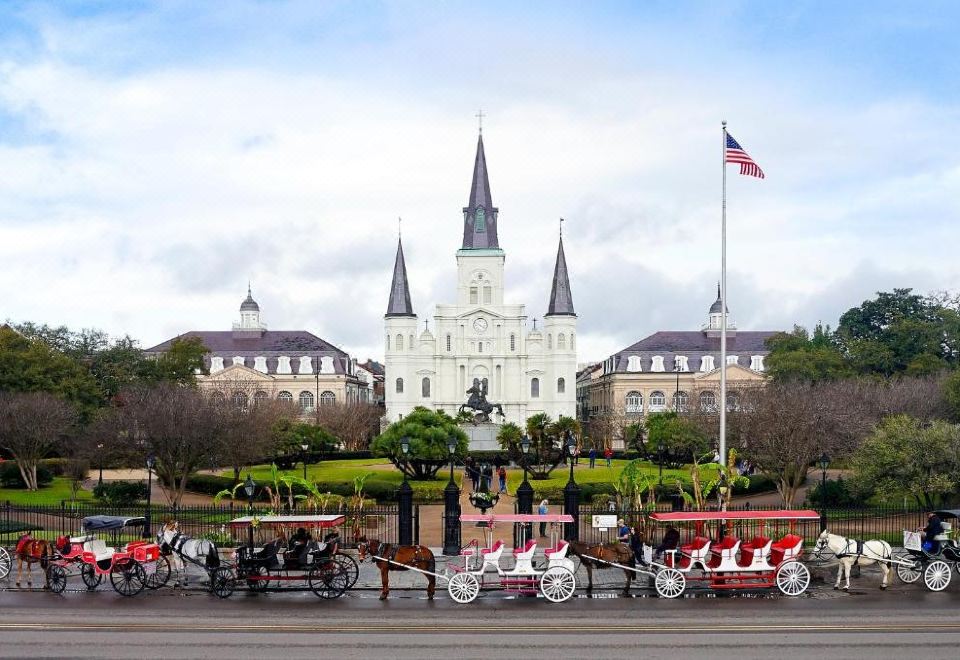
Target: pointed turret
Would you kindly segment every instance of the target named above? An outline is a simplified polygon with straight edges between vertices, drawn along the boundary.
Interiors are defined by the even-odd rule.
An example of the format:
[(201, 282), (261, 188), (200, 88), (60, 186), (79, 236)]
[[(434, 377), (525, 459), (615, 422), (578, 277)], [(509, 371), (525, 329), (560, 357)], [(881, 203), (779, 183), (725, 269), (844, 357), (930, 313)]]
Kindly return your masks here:
[(558, 316), (563, 315), (576, 316), (574, 308), (561, 235), (556, 261), (548, 310), (545, 316)]
[(475, 163), (468, 206), (463, 209), (464, 216), (463, 249), (499, 249), (497, 233), (497, 217), (498, 209), (493, 206), (489, 183), (483, 142), (481, 133), (478, 140)]
[(385, 317), (394, 317), (415, 316), (412, 307), (402, 246), (402, 240), (398, 238), (398, 245), (388, 306)]

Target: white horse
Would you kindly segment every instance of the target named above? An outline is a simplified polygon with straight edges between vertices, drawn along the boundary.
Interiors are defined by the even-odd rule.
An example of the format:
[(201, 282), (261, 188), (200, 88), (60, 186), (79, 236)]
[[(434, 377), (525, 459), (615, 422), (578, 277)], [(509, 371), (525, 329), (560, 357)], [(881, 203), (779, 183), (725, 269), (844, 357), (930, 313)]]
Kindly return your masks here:
[(889, 563), (893, 555), (891, 547), (886, 541), (878, 540), (871, 540), (861, 542), (832, 534), (824, 530), (819, 537), (814, 551), (817, 556), (821, 555), (825, 549), (829, 549), (839, 560), (838, 575), (833, 589), (840, 589), (841, 578), (845, 573), (846, 579), (844, 590), (850, 590), (850, 575), (851, 567), (855, 564), (863, 565), (878, 564), (882, 572), (881, 590), (886, 590), (891, 569)]
[(181, 534), (178, 521), (171, 521), (164, 524), (157, 535), (157, 543), (163, 548), (169, 548), (171, 563), (176, 574), (174, 587), (180, 587), (182, 575), (182, 586), (186, 587), (188, 583), (188, 573), (184, 559), (209, 571), (219, 566), (219, 554), (216, 546), (212, 541), (192, 538)]

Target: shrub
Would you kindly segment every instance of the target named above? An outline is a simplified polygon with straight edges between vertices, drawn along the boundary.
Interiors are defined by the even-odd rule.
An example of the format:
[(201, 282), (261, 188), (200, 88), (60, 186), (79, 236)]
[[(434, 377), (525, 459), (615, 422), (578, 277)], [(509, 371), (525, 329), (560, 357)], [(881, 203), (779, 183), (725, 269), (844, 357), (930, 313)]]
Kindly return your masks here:
[(115, 506), (135, 504), (145, 499), (147, 495), (147, 486), (144, 482), (136, 481), (105, 481), (94, 488), (93, 495), (104, 504)]
[(808, 491), (806, 500), (809, 505), (817, 507), (826, 506), (847, 506), (860, 503), (861, 501), (860, 496), (852, 491), (848, 483), (841, 476), (836, 480), (828, 480), (823, 484), (819, 483), (813, 488)]
[[(0, 487), (21, 489), (26, 487), (17, 464), (13, 459), (0, 464)], [(37, 484), (39, 488), (50, 484), (53, 479), (53, 475), (50, 469), (43, 464), (37, 465)]]

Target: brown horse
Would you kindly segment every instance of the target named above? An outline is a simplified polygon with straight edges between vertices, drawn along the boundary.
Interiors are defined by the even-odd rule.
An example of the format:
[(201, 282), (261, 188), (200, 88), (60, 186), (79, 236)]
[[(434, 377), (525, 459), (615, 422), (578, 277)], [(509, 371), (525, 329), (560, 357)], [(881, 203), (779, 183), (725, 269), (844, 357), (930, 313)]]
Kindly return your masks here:
[[(635, 566), (635, 557), (634, 550), (624, 543), (616, 542), (589, 545), (584, 543), (573, 541), (569, 545), (571, 553), (579, 558), (587, 572), (588, 580), (587, 593), (592, 592), (592, 574), (594, 568), (600, 570), (614, 568), (611, 563), (619, 564), (623, 566)], [(626, 577), (626, 584), (623, 591), (624, 595), (628, 594), (635, 572), (624, 568), (623, 571)], [(634, 533), (631, 542), (642, 545), (642, 536)]]
[[(432, 552), (428, 547), (421, 545), (399, 545), (383, 543), (375, 539), (368, 540), (361, 538), (358, 546), (360, 562), (364, 561), (369, 554), (381, 572), (382, 589), (379, 600), (386, 600), (389, 594), (389, 571), (404, 571), (408, 570), (407, 566), (435, 573), (436, 567), (436, 561)], [(432, 600), (435, 594), (436, 580), (435, 576), (431, 574), (425, 574), (428, 581), (427, 593), (428, 599)]]
[(32, 587), (32, 565), (39, 562), (42, 569), (46, 570), (50, 559), (54, 557), (54, 545), (45, 540), (32, 538), (29, 532), (20, 537), (16, 545), (15, 554), (18, 560), (18, 569), (16, 581), (16, 586), (20, 588), (23, 565), (27, 563), (27, 585)]

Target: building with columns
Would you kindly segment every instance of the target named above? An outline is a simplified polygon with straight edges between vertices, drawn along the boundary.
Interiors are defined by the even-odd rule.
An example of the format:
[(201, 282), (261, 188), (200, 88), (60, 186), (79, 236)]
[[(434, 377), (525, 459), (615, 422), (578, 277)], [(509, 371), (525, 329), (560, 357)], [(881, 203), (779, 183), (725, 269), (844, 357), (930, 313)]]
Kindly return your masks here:
[(204, 370), (196, 376), (201, 387), (232, 399), (240, 405), (259, 398), (274, 398), (298, 404), (305, 415), (313, 414), (315, 406), (347, 402), (373, 402), (373, 379), (366, 379), (353, 358), (342, 350), (305, 330), (269, 330), (262, 321), (260, 308), (248, 285), (248, 294), (239, 307), (240, 321), (234, 322), (231, 330), (213, 331), (190, 331), (146, 350), (146, 355), (158, 355), (167, 352), (175, 339), (198, 337), (210, 351), (204, 358)]
[(476, 383), (486, 388), (488, 402), (502, 405), (505, 417), (491, 416), (493, 422), (510, 421), (522, 425), (528, 417), (543, 411), (553, 417), (576, 415), (576, 341), (577, 324), (561, 236), (559, 241), (551, 289), (542, 323), (529, 323), (525, 305), (504, 303), (506, 254), (498, 242), (499, 210), (492, 201), (482, 134), (478, 140), (468, 205), (462, 209), (462, 244), (456, 252), (457, 301), (436, 305), (432, 326), (419, 320), (411, 301), (402, 244), (399, 240), (385, 320), (385, 396), (387, 421), (396, 421), (417, 406), (443, 410), (453, 415), (468, 398), (466, 390)]

